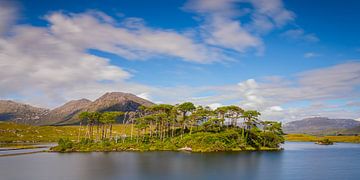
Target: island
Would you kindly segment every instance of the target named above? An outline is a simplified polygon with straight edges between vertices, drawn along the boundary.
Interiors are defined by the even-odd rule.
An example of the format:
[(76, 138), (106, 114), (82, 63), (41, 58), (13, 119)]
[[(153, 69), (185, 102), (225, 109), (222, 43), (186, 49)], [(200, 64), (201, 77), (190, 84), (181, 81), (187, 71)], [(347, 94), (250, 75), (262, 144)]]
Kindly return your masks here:
[(178, 105), (159, 104), (146, 107), (141, 105), (136, 112), (132, 114), (128, 120), (123, 122), (121, 132), (114, 133), (113, 128), (117, 118), (124, 116), (124, 112), (83, 112), (78, 115), (80, 122), (77, 140), (72, 140), (69, 138), (62, 138), (58, 141), (58, 145), (52, 148), (51, 151), (58, 152), (100, 152), (123, 151), (180, 151), (203, 152), (238, 151), (252, 151), (265, 150), (270, 151), (281, 150), (280, 146), (284, 141), (281, 123), (272, 121), (259, 121), (260, 112), (253, 110), (246, 110), (234, 105), (220, 107), (214, 110), (208, 107), (196, 106), (190, 102), (186, 102)]
[(316, 142), (316, 144), (321, 145), (333, 145), (334, 143), (330, 140), (326, 138), (324, 139), (322, 139)]

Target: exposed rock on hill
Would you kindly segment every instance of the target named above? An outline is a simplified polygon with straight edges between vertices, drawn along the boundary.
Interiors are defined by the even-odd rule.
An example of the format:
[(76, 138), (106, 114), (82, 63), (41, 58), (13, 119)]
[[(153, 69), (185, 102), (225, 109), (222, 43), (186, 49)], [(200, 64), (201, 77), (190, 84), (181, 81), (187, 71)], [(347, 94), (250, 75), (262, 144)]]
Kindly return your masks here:
[[(139, 106), (149, 106), (153, 105), (153, 103), (149, 101), (129, 93), (115, 92), (110, 92), (112, 93), (107, 93), (102, 96), (91, 103), (83, 109), (81, 110), (84, 111), (96, 112), (115, 111), (121, 111), (123, 112), (136, 111)], [(73, 114), (71, 118), (67, 118), (69, 119), (58, 124), (74, 124), (79, 122), (79, 121), (76, 116), (76, 114)]]
[(99, 112), (110, 111), (120, 111), (127, 112), (136, 111), (139, 106), (150, 106), (154, 104), (147, 100), (141, 98), (129, 93), (115, 92), (105, 94), (93, 102), (89, 101), (91, 100), (83, 99), (70, 101), (67, 103), (50, 111), (51, 110), (40, 108), (32, 107), (32, 106), (14, 102), (12, 101), (0, 101), (0, 121), (12, 121), (18, 123), (36, 125), (60, 125), (75, 124), (79, 122), (77, 116), (80, 112), (87, 111), (95, 111)]
[(31, 106), (26, 104), (18, 103), (13, 101), (7, 100), (0, 100), (0, 121), (10, 121), (18, 123), (33, 125), (37, 125), (41, 123), (42, 119), (49, 111), (48, 109), (40, 108)]
[(90, 100), (86, 99), (82, 99), (78, 100), (73, 100), (68, 102), (63, 105), (52, 110), (44, 117), (42, 123), (41, 121), (41, 125), (55, 124), (59, 124), (60, 123), (65, 122), (71, 119), (77, 114), (82, 111), (86, 108), (92, 103)]
[(107, 93), (102, 96), (89, 105), (86, 109), (88, 111), (96, 111), (100, 112), (107, 111), (124, 111), (122, 112), (131, 111), (135, 111), (138, 107), (142, 105), (145, 106), (149, 106), (153, 105), (153, 103), (149, 101), (129, 93), (115, 92), (110, 92), (112, 93)]

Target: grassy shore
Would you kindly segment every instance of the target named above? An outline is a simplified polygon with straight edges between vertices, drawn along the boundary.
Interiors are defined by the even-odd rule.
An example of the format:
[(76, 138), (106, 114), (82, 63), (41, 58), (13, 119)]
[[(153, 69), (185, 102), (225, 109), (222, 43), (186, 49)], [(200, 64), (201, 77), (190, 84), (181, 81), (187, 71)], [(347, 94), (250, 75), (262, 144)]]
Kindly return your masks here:
[(289, 134), (284, 136), (286, 141), (306, 142), (317, 142), (324, 139), (329, 139), (330, 141), (337, 142), (356, 143), (360, 143), (360, 136), (317, 136), (302, 134)]
[[(67, 139), (75, 141), (78, 139), (79, 130), (79, 126), (32, 126), (1, 122), (0, 125), (0, 143), (6, 144), (9, 143), (46, 143), (57, 142), (60, 138)], [(316, 142), (322, 139), (326, 138), (334, 142), (360, 143), (360, 136), (315, 136), (303, 134), (290, 134), (284, 136), (286, 141), (295, 141), (312, 142)], [(114, 136), (122, 134), (125, 132), (128, 135), (130, 135), (130, 128), (129, 126), (117, 124), (118, 125), (114, 125)], [(82, 136), (85, 132), (85, 126), (80, 131)]]
[[(66, 138), (72, 140), (78, 140), (79, 136), (79, 131), (82, 137), (86, 132), (85, 127), (73, 126), (33, 126), (17, 124), (14, 123), (0, 122), (0, 143), (46, 143), (57, 142), (61, 138)], [(119, 134), (123, 134), (124, 132), (129, 135), (130, 133), (130, 128), (123, 125), (114, 125), (114, 135)]]

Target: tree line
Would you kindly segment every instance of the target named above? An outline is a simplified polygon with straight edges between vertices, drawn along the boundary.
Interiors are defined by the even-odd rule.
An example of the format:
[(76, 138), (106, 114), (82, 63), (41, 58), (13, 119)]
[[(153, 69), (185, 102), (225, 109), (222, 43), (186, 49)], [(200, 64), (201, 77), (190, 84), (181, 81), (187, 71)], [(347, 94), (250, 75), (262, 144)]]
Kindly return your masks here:
[[(239, 129), (241, 130), (243, 138), (247, 140), (250, 131), (255, 129), (259, 132), (259, 128), (261, 125), (263, 134), (269, 136), (274, 134), (277, 135), (282, 135), (281, 124), (273, 121), (260, 121), (259, 118), (261, 113), (255, 110), (246, 110), (234, 105), (220, 107), (214, 110), (208, 107), (196, 106), (190, 102), (186, 102), (178, 105), (161, 104), (150, 106), (151, 107), (140, 106), (132, 117), (128, 119), (124, 119), (123, 123), (130, 129), (130, 139), (133, 140), (136, 136), (136, 141), (143, 141), (147, 138), (160, 140), (163, 141), (168, 138), (178, 137), (182, 138), (186, 133), (191, 134), (195, 131), (212, 132), (219, 132), (230, 128)], [(124, 116), (124, 112), (82, 112), (79, 116), (81, 123), (86, 125), (87, 129), (85, 137), (91, 139), (113, 139), (112, 128), (113, 125), (119, 117)], [(94, 137), (94, 129), (96, 126), (97, 137)], [(238, 124), (239, 120), (242, 120), (242, 124)], [(80, 130), (79, 132), (79, 139), (80, 137)]]

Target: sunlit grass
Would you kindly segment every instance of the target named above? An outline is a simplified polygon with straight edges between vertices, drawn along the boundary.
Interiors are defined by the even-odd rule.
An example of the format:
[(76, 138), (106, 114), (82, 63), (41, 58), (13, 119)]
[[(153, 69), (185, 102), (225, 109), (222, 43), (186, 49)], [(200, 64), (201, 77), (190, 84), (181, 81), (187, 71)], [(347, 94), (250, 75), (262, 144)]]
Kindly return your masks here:
[[(86, 126), (79, 127), (81, 126), (31, 126), (12, 123), (6, 123), (2, 122), (4, 123), (0, 123), (0, 142), (5, 143), (26, 143), (49, 142), (57, 142), (61, 138), (67, 138), (71, 140), (78, 140), (80, 132), (80, 138), (84, 136), (86, 132)], [(131, 131), (131, 125), (124, 125), (118, 124), (113, 126), (113, 136), (119, 136), (125, 133), (125, 134), (130, 135)], [(98, 132), (96, 127), (94, 127), (95, 137), (102, 132), (100, 131)], [(133, 128), (134, 134), (136, 133), (136, 128)]]
[(288, 141), (295, 141), (312, 142), (316, 142), (323, 139), (328, 139), (334, 142), (339, 142), (356, 143), (360, 143), (360, 136), (315, 136), (303, 134), (287, 134), (289, 135), (285, 135), (285, 140)]

